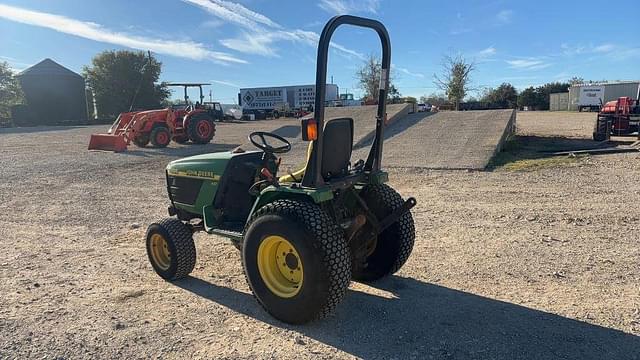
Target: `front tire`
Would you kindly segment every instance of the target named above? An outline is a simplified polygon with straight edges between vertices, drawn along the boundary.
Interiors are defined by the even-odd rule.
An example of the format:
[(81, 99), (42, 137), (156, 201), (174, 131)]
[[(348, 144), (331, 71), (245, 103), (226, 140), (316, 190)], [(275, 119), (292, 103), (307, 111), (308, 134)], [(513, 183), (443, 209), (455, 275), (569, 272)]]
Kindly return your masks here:
[[(414, 220), (409, 210), (401, 216), (398, 220), (383, 231), (377, 238), (375, 248), (364, 260), (358, 259), (354, 260), (365, 263), (365, 267), (354, 266), (353, 280), (367, 282), (374, 281), (397, 272), (406, 262), (412, 251), (415, 238), (415, 231)], [(393, 210), (402, 206), (404, 202), (401, 196), (392, 188), (385, 184), (379, 185), (370, 185), (364, 188), (360, 195), (366, 203), (369, 208), (379, 220), (391, 214)]]
[(155, 272), (165, 280), (175, 280), (186, 277), (193, 271), (196, 260), (196, 250), (192, 232), (180, 219), (168, 218), (152, 224), (148, 228), (146, 234), (146, 245), (148, 258)]
[(150, 140), (153, 146), (159, 148), (163, 148), (169, 145), (171, 139), (171, 135), (168, 127), (163, 125), (159, 126), (156, 126), (151, 132), (150, 136)]
[(350, 282), (351, 272), (350, 256), (342, 232), (332, 219), (316, 204), (291, 200), (278, 200), (259, 209), (252, 217), (246, 230), (242, 250), (243, 265), (248, 283), (259, 303), (274, 317), (286, 323), (301, 324), (323, 317), (331, 313), (344, 296)]

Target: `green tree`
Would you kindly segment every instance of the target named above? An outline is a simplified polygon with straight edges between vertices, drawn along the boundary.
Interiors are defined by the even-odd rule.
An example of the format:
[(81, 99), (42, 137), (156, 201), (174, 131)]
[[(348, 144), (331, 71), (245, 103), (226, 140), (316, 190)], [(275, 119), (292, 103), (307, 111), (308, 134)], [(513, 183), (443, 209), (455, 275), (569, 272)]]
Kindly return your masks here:
[(549, 110), (550, 93), (558, 93), (567, 92), (570, 86), (570, 83), (554, 82), (553, 83), (549, 83), (536, 87), (530, 87), (522, 91), (518, 99), (518, 107), (526, 106), (532, 110)]
[[(363, 100), (373, 100), (377, 101), (378, 99), (379, 88), (382, 64), (380, 60), (376, 55), (372, 54), (368, 56), (368, 57), (357, 71), (356, 76), (360, 89), (364, 92)], [(387, 97), (392, 99), (395, 95), (398, 99), (401, 95), (392, 83), (393, 78), (393, 74), (389, 73), (389, 89), (387, 92)]]
[(164, 101), (171, 95), (165, 84), (157, 84), (161, 72), (162, 64), (152, 56), (148, 56), (143, 52), (121, 51), (104, 51), (93, 58), (92, 65), (84, 68), (83, 72), (87, 85), (93, 93), (96, 103), (97, 112), (100, 117), (114, 117), (123, 112), (128, 111), (133, 102), (133, 109), (154, 109), (161, 108)]
[(11, 116), (11, 106), (19, 104), (23, 102), (23, 94), (19, 83), (12, 70), (7, 62), (0, 62), (0, 119), (9, 119)]
[(393, 84), (389, 86), (388, 95), (389, 100), (390, 98), (391, 103), (397, 103), (401, 102), (401, 96), (402, 96), (396, 87)]
[(447, 55), (443, 57), (442, 68), (442, 72), (440, 75), (434, 74), (434, 83), (440, 90), (444, 91), (449, 100), (450, 101), (455, 104), (455, 109), (459, 111), (459, 104), (465, 97), (468, 92), (472, 90), (471, 85), (471, 74), (476, 68), (474, 63), (467, 60), (461, 55), (453, 56)]
[(581, 84), (585, 83), (584, 79), (582, 77), (578, 77), (574, 76), (568, 81), (570, 85), (574, 85)]
[(534, 87), (528, 87), (519, 94), (518, 101), (518, 107), (526, 107), (530, 110), (536, 110), (539, 105), (539, 95)]
[(538, 110), (549, 110), (550, 94), (555, 93), (559, 93), (568, 92), (570, 85), (569, 83), (554, 82), (552, 83), (548, 83), (541, 86), (536, 89), (538, 93), (539, 106)]
[(495, 89), (491, 88), (487, 89), (483, 95), (480, 101), (483, 102), (490, 103), (503, 108), (515, 108), (517, 105), (518, 93), (514, 86), (508, 83), (502, 83), (499, 87)]

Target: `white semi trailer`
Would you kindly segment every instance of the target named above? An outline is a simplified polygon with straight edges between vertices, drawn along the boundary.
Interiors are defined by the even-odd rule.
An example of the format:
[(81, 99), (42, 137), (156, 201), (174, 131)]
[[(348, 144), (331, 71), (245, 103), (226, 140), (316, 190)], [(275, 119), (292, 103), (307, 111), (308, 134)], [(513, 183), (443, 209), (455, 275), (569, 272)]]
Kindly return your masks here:
[(586, 109), (590, 111), (598, 111), (603, 103), (605, 90), (605, 86), (584, 86), (579, 88), (579, 100), (578, 111), (582, 111)]
[[(289, 115), (296, 109), (305, 109), (313, 106), (315, 101), (315, 85), (297, 85), (293, 86), (270, 87), (254, 88), (248, 88), (240, 89), (238, 96), (238, 101), (242, 108), (245, 115), (252, 115), (257, 119), (264, 119), (270, 117), (276, 118)], [(325, 97), (326, 101), (334, 101), (338, 99), (338, 86), (334, 84), (327, 84)]]

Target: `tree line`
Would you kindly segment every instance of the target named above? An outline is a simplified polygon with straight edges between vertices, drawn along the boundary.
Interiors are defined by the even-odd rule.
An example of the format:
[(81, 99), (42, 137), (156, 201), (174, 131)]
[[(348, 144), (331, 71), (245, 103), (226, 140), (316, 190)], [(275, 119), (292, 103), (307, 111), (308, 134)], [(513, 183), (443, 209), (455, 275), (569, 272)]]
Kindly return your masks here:
[[(465, 99), (465, 101), (460, 101), (458, 107), (461, 110), (474, 109), (511, 109), (516, 108), (521, 109), (525, 107), (530, 110), (549, 110), (549, 106), (550, 94), (566, 92), (572, 84), (569, 82), (551, 82), (537, 87), (531, 86), (519, 92), (512, 84), (505, 82), (495, 88), (487, 88), (483, 90), (478, 98), (472, 96)], [(450, 106), (455, 109), (455, 99), (452, 99), (444, 93), (431, 93), (433, 94), (421, 96), (420, 102), (427, 103), (438, 106)]]
[[(521, 91), (517, 90), (512, 84), (505, 82), (495, 88), (478, 89), (472, 85), (472, 75), (477, 69), (476, 64), (460, 55), (444, 55), (442, 63), (440, 73), (434, 75), (434, 84), (441, 91), (420, 97), (420, 102), (443, 107), (449, 107), (456, 110), (485, 109), (522, 108), (526, 107), (530, 110), (549, 110), (549, 102), (550, 94), (554, 93), (567, 92), (571, 85), (585, 83), (582, 78), (575, 77), (566, 82), (551, 82), (538, 86), (531, 86)], [(370, 55), (355, 75), (364, 94), (364, 100), (375, 100), (377, 95), (380, 72), (380, 62), (377, 57)], [(402, 97), (393, 83), (393, 71), (390, 80), (390, 88), (394, 92), (390, 92), (389, 101), (400, 100), (408, 102), (415, 102), (416, 98)], [(480, 92), (479, 97), (469, 96), (470, 92)]]

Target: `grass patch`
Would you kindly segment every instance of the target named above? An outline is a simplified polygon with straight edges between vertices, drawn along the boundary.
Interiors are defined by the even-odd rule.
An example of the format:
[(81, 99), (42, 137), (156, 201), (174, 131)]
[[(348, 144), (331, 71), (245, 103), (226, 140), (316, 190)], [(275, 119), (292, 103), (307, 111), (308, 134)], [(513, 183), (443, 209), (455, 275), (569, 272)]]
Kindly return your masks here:
[(506, 171), (534, 171), (539, 169), (556, 167), (569, 165), (576, 163), (580, 161), (581, 157), (576, 156), (572, 157), (566, 156), (552, 156), (554, 157), (549, 157), (533, 159), (523, 159), (514, 161), (503, 165), (501, 168)]
[(541, 169), (572, 165), (579, 162), (587, 156), (551, 156), (540, 152), (540, 150), (548, 150), (550, 146), (539, 146), (540, 144), (534, 143), (517, 138), (514, 138), (504, 144), (503, 151), (495, 155), (487, 169), (494, 171), (496, 170), (511, 171), (533, 171)]

